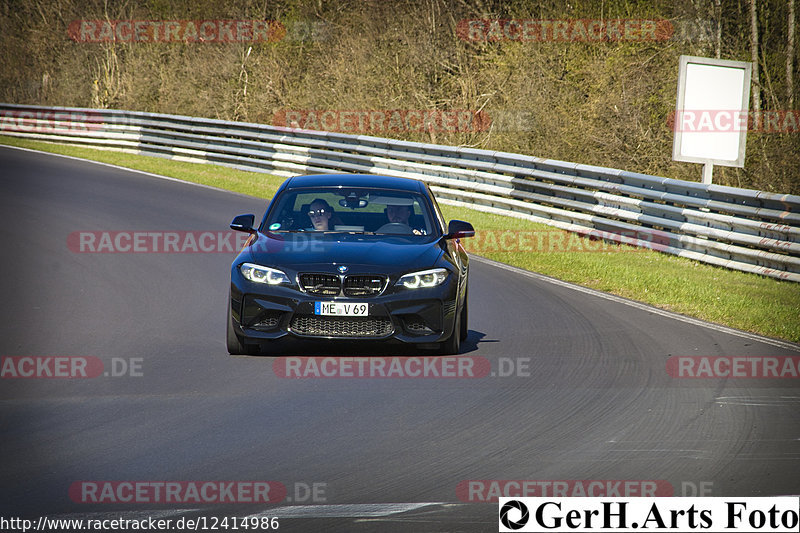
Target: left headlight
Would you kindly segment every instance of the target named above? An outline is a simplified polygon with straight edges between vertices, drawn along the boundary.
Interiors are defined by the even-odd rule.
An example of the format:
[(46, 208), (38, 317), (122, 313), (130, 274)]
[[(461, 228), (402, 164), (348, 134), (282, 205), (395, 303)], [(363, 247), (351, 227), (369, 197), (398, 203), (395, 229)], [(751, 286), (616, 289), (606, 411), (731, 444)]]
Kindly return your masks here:
[(264, 283), (272, 285), (276, 285), (284, 283), (291, 283), (288, 277), (283, 271), (263, 266), (250, 263), (243, 263), (239, 268), (243, 276), (250, 281), (257, 283)]
[(438, 286), (445, 281), (449, 273), (445, 268), (437, 268), (428, 270), (410, 273), (404, 275), (398, 280), (397, 284), (409, 289), (426, 288)]

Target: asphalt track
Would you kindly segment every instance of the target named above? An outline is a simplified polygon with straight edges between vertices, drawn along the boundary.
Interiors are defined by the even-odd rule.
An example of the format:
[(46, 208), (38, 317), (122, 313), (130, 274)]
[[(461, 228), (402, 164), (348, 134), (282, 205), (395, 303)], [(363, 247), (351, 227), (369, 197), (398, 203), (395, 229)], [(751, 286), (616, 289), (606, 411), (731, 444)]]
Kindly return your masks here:
[[(94, 356), (111, 369), (113, 359), (141, 365), (135, 375), (86, 379), (0, 379), (1, 456), (0, 507), (3, 516), (104, 517), (246, 515), (281, 516), (281, 531), (497, 531), (497, 504), (465, 502), (456, 491), (464, 480), (664, 480), (681, 496), (692, 487), (706, 486), (712, 496), (762, 496), (800, 493), (800, 396), (797, 379), (675, 379), (664, 368), (669, 355), (747, 356), (800, 355), (797, 347), (715, 328), (476, 260), (471, 263), (469, 337), (462, 354), (489, 360), (493, 375), (472, 379), (286, 379), (275, 376), (272, 357), (229, 357), (224, 346), (224, 321), (231, 253), (76, 253), (67, 246), (68, 235), (76, 231), (191, 230), (225, 231), (234, 214), (264, 212), (264, 200), (62, 157), (0, 147), (0, 240), (3, 248), (0, 356)], [(275, 505), (76, 503), (69, 498), (69, 486), (78, 481), (272, 480), (288, 487), (287, 499)], [(322, 344), (304, 344), (284, 351), (289, 355), (343, 355), (350, 349)], [(410, 355), (406, 349), (378, 345), (361, 348), (356, 355)], [(305, 487), (320, 487), (316, 500), (307, 498)], [(500, 376), (513, 362), (517, 370), (512, 376)]]

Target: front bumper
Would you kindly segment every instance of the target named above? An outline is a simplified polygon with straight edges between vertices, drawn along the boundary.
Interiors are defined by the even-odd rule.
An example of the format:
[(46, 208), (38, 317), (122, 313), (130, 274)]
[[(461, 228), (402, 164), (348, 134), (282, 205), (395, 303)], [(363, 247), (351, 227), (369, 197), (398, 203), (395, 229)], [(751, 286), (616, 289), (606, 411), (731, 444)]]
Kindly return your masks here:
[[(296, 286), (266, 286), (245, 280), (235, 267), (232, 271), (230, 294), (230, 310), (234, 329), (244, 342), (253, 343), (289, 336), (308, 339), (352, 340), (381, 340), (394, 339), (407, 343), (433, 343), (445, 340), (452, 334), (457, 306), (458, 290), (458, 277), (452, 273), (439, 287), (412, 289), (395, 287), (393, 279), (381, 295), (370, 297), (320, 296), (304, 292)], [(369, 303), (369, 314), (365, 317), (323, 316), (314, 314), (315, 302)]]

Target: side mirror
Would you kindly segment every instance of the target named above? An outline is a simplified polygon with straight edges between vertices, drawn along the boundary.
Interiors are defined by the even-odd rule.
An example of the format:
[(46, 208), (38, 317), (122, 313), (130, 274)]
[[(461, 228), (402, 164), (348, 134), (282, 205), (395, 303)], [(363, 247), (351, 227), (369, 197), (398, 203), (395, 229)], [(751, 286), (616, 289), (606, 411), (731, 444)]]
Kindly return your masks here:
[(250, 233), (256, 233), (256, 231), (253, 227), (255, 216), (252, 214), (242, 214), (244, 215), (239, 215), (234, 218), (229, 227), (234, 230), (239, 231)]
[(468, 222), (457, 220), (451, 220), (448, 225), (448, 233), (443, 237), (446, 239), (457, 239), (471, 237), (475, 235), (474, 227)]

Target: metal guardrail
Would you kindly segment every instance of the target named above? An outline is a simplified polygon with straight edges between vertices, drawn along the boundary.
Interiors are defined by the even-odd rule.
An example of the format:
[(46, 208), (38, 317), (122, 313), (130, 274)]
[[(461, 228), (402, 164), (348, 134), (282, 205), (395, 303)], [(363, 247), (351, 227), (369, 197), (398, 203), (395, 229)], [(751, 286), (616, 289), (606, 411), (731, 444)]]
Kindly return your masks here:
[(0, 103), (0, 134), (61, 143), (68, 143), (284, 175), (323, 172), (359, 172), (418, 178), (427, 182), (443, 203), (520, 217), (582, 234), (600, 234), (607, 239), (645, 247), (723, 267), (800, 282), (800, 196), (697, 183), (605, 168), (502, 152), (410, 142), (367, 136), (295, 129), (193, 117), (114, 110), (30, 106)]

